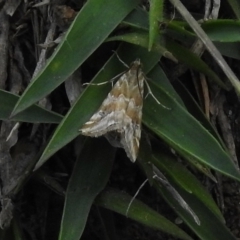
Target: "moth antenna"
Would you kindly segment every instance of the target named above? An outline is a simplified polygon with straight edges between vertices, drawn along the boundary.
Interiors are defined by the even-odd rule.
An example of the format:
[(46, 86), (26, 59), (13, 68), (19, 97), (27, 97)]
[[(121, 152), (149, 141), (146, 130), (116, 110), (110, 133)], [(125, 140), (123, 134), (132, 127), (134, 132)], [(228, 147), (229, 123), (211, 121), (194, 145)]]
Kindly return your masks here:
[(104, 81), (106, 82), (98, 83), (89, 83), (91, 82), (82, 84), (82, 86), (89, 85), (98, 86), (103, 85), (107, 83), (109, 83), (109, 81)]
[(117, 52), (113, 50), (113, 51), (116, 55), (119, 61), (127, 68), (129, 68), (129, 67), (119, 56)]
[(111, 79), (107, 81), (99, 83), (86, 83), (82, 84), (83, 86), (86, 85), (91, 85), (98, 86), (106, 84), (110, 82), (112, 83), (112, 87), (113, 85), (113, 83), (115, 79), (121, 76), (124, 72), (121, 73), (117, 75)]
[(160, 102), (158, 100), (152, 92), (149, 85), (147, 81), (145, 80), (146, 85), (148, 90), (148, 92), (145, 98), (147, 98), (149, 94), (150, 95), (151, 95), (156, 102), (164, 108), (170, 110), (172, 109), (170, 108), (168, 108), (168, 107), (164, 105)]
[(136, 198), (140, 191), (145, 185), (148, 181), (148, 179), (146, 179), (140, 186), (135, 194), (132, 198), (130, 202), (126, 211), (126, 218), (128, 215), (128, 213), (131, 206), (133, 202)]

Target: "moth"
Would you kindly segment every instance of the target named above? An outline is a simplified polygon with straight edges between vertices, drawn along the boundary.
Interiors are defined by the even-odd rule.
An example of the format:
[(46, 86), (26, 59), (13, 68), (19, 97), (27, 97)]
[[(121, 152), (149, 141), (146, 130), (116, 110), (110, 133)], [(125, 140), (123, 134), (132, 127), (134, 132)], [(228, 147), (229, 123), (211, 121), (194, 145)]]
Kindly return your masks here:
[(143, 102), (144, 86), (145, 76), (142, 70), (142, 66), (139, 59), (138, 59), (133, 62), (128, 70), (124, 73), (121, 76), (116, 82), (96, 113), (84, 124), (80, 130), (81, 134), (86, 136), (97, 137), (105, 135), (113, 146), (122, 147), (131, 161), (135, 162), (138, 155), (140, 139), (141, 137), (141, 130), (142, 112)]

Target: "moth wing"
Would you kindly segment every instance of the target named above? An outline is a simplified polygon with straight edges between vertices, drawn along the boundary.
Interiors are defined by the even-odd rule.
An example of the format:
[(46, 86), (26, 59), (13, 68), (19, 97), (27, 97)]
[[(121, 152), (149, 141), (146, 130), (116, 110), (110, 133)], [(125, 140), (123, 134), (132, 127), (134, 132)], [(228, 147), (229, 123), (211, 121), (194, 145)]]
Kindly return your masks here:
[(130, 111), (132, 115), (131, 122), (131, 123), (124, 126), (121, 139), (121, 144), (123, 147), (128, 156), (132, 162), (135, 162), (138, 155), (139, 145), (140, 145), (141, 131), (142, 110), (142, 105), (138, 106), (139, 107), (135, 106), (134, 100), (129, 102), (128, 111), (128, 115)]
[(123, 127), (123, 122), (125, 125), (130, 123), (131, 119), (125, 114), (125, 109), (121, 109), (120, 106), (125, 103), (123, 103), (123, 99), (121, 97), (117, 99), (115, 99), (112, 95), (111, 97), (111, 92), (110, 92), (108, 97), (105, 99), (100, 108), (90, 119), (88, 122), (86, 122), (80, 130), (82, 134), (87, 136), (96, 137), (106, 134), (107, 132), (114, 131), (120, 131)]

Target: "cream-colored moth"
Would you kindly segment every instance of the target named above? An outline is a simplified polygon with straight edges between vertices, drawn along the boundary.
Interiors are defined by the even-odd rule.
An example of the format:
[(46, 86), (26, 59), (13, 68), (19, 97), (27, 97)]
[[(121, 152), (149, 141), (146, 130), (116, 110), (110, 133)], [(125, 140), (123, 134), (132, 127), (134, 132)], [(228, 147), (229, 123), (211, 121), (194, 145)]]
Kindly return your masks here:
[(142, 113), (144, 89), (144, 80), (148, 89), (148, 93), (154, 98), (156, 102), (164, 108), (171, 110), (159, 102), (152, 93), (142, 69), (142, 68), (139, 58), (132, 63), (130, 68), (124, 73), (120, 77), (110, 91), (98, 110), (83, 126), (80, 130), (81, 134), (92, 137), (97, 137), (105, 135), (111, 144), (116, 147), (123, 147), (131, 161), (135, 162), (138, 155), (139, 146), (141, 135), (141, 129)]
[[(80, 130), (81, 134), (92, 137), (97, 137), (108, 134), (108, 138), (117, 140), (118, 144), (117, 145), (123, 148), (132, 162), (135, 162), (138, 155), (139, 145), (141, 134), (142, 109), (143, 105), (144, 84), (145, 76), (142, 70), (140, 60), (138, 59), (132, 63), (130, 68), (124, 73), (120, 77), (112, 88), (96, 113), (84, 124)], [(112, 144), (116, 147), (116, 141)]]

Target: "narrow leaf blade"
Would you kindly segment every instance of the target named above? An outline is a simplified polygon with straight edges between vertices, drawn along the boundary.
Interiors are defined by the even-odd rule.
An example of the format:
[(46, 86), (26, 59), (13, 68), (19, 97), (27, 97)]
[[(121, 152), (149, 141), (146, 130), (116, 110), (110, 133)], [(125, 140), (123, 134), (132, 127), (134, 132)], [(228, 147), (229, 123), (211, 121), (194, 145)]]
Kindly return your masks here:
[(79, 240), (84, 230), (90, 209), (95, 198), (104, 188), (109, 178), (112, 167), (114, 157), (115, 153), (115, 149), (111, 147), (107, 141), (103, 139), (90, 139), (84, 144), (84, 148), (77, 161), (68, 186), (60, 231), (59, 240)]
[[(179, 228), (164, 217), (143, 203), (135, 199), (132, 203), (128, 212), (127, 218), (128, 217), (138, 222), (150, 227), (154, 229), (160, 230), (164, 232), (172, 235), (181, 239), (193, 239)], [(105, 208), (109, 209), (125, 216), (126, 216), (126, 212), (131, 201), (131, 197), (125, 193), (112, 189), (107, 189), (97, 197), (96, 202), (99, 205)]]

